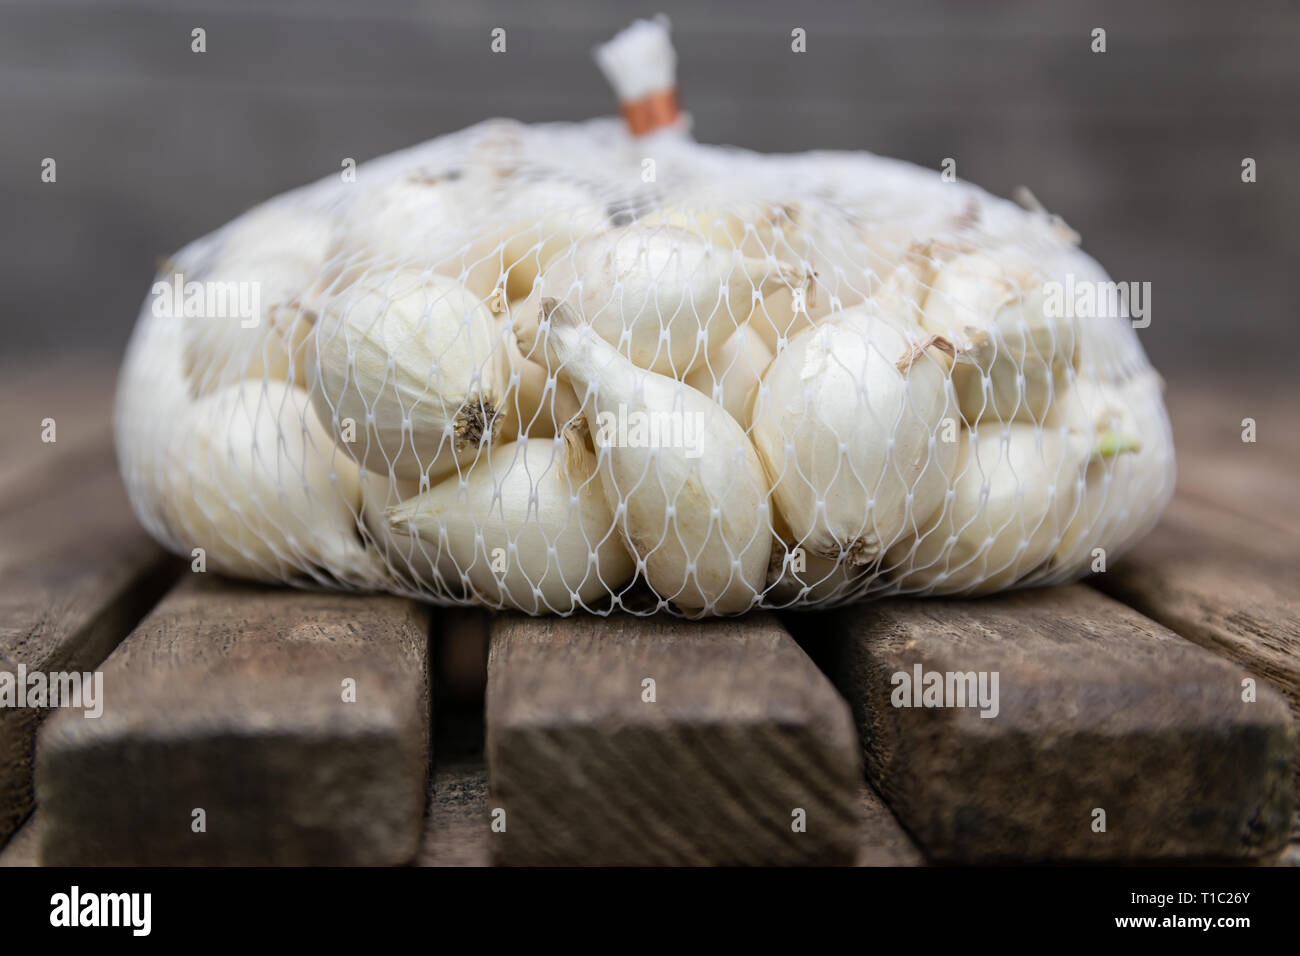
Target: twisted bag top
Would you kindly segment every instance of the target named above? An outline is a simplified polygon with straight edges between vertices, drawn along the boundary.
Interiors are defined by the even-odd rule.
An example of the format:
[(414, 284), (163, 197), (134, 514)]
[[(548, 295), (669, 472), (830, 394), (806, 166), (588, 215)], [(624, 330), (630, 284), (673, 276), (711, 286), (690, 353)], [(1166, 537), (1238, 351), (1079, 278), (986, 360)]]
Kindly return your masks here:
[(115, 422), (118, 453), (133, 506), (152, 535), (202, 568), (260, 580), (408, 593), (435, 601), (558, 613), (667, 610), (692, 616), (835, 603), (886, 593), (969, 594), (1072, 580), (1112, 559), (1153, 525), (1172, 492), (1175, 459), (1159, 381), (1146, 359), (1116, 287), (1060, 220), (912, 165), (854, 152), (768, 156), (695, 143), (677, 109), (666, 21), (640, 22), (597, 52), (623, 102), (624, 119), (530, 126), (498, 119), (436, 139), (272, 200), (188, 246), (162, 267), (139, 318), (120, 379)]

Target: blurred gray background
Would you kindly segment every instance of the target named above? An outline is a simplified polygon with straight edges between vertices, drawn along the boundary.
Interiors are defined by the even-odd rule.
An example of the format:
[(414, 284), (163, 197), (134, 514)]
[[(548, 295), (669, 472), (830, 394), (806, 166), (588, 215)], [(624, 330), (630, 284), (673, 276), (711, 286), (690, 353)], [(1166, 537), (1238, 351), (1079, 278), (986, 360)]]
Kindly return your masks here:
[[(873, 0), (619, 3), (591, 1), (267, 0), (0, 0), (0, 314), (8, 359), (92, 350), (120, 355), (158, 258), (277, 192), (337, 171), (343, 156), (365, 159), (495, 115), (530, 121), (580, 118), (614, 112), (613, 97), (590, 57), (590, 48), (636, 17), (663, 10), (672, 16), (683, 98), (700, 140), (778, 152), (818, 148), (866, 149), (936, 168), (944, 156), (956, 157), (959, 175), (1003, 196), (1023, 182), (1073, 226), (1116, 279), (1153, 282), (1152, 325), (1141, 333), (1151, 359), (1169, 375), (1268, 373), (1285, 389), (1300, 354), (1300, 228), (1300, 5), (1291, 0), (1074, 3)], [(40, 163), (47, 156), (57, 159), (58, 184), (40, 182)], [(508, 53), (489, 51), (490, 30), (507, 28)], [(207, 29), (207, 53), (190, 53), (190, 30)], [(807, 29), (807, 54), (790, 52), (790, 30)], [(1107, 53), (1090, 52), (1090, 30), (1107, 29)], [(1241, 160), (1256, 158), (1259, 182), (1242, 184)]]

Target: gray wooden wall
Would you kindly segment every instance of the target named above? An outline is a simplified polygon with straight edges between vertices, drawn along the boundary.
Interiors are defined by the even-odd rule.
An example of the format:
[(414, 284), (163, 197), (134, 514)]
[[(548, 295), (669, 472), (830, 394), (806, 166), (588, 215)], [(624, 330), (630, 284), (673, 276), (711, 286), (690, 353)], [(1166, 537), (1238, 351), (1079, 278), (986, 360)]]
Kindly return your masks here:
[[(1022, 182), (1078, 229), (1115, 278), (1153, 282), (1153, 322), (1142, 334), (1152, 358), (1167, 371), (1285, 369), (1300, 361), (1300, 228), (1300, 5), (1293, 2), (992, 2), (653, 0), (635, 4), (582, 1), (270, 0), (0, 0), (0, 315), (8, 356), (85, 348), (121, 350), (158, 257), (272, 194), (338, 169), (341, 157), (367, 158), (497, 114), (527, 120), (576, 119), (612, 111), (611, 94), (590, 59), (589, 49), (635, 16), (666, 10), (673, 18), (683, 96), (700, 140), (782, 151), (816, 147), (867, 149), (935, 167), (946, 155), (958, 159), (958, 174), (1004, 196)], [(808, 53), (792, 54), (788, 36), (795, 25), (808, 30)], [(1089, 32), (1098, 25), (1109, 31), (1107, 53), (1091, 54)], [(196, 25), (207, 29), (208, 53), (191, 54), (189, 32)], [(1242, 184), (1239, 165), (1246, 155), (1258, 161), (1259, 183)], [(489, 30), (507, 28), (508, 53), (489, 52)], [(57, 159), (58, 183), (41, 184), (40, 162)]]

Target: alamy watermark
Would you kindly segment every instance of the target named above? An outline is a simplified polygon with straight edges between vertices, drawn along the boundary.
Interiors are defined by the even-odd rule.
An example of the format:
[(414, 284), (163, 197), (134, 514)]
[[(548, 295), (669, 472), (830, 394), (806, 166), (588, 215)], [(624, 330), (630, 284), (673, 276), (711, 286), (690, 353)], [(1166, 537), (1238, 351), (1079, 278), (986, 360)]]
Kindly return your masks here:
[(1073, 274), (1067, 274), (1064, 281), (1047, 281), (1043, 287), (1045, 315), (1052, 318), (1121, 318), (1130, 320), (1134, 329), (1144, 329), (1151, 324), (1151, 282), (1124, 282), (1085, 280), (1077, 280)]
[(911, 671), (897, 671), (891, 677), (891, 705), (900, 708), (979, 708), (981, 718), (995, 718), (999, 711), (999, 671), (944, 672), (924, 670), (918, 662)]
[(50, 926), (62, 928), (90, 927), (129, 928), (134, 936), (148, 936), (151, 931), (151, 892), (98, 893), (81, 891), (79, 885), (72, 885), (68, 893), (56, 893), (51, 896)]
[(619, 404), (617, 412), (603, 411), (597, 415), (597, 429), (594, 439), (597, 447), (642, 448), (671, 448), (684, 449), (686, 458), (698, 458), (702, 455), (701, 440), (705, 432), (705, 414), (680, 411), (659, 412), (636, 409), (629, 410), (625, 404)]
[(241, 328), (254, 328), (259, 324), (261, 315), (260, 302), (260, 281), (186, 281), (181, 273), (176, 272), (170, 281), (156, 281), (152, 288), (152, 313), (159, 318), (204, 318), (239, 319)]
[(20, 663), (16, 672), (0, 671), (0, 707), (25, 708), (58, 708), (81, 709), (85, 718), (99, 718), (103, 712), (103, 672), (54, 672), (28, 671), (25, 665)]

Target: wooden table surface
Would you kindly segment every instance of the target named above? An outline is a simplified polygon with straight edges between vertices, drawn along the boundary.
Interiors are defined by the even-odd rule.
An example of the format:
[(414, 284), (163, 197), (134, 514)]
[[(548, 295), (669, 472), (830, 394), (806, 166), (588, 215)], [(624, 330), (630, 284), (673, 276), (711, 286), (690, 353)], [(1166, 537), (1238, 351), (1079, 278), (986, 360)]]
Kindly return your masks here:
[[(415, 864), (866, 864), (1077, 861), (1297, 863), (1300, 844), (1291, 841), (1299, 756), (1293, 720), (1300, 703), (1300, 521), (1294, 474), (1300, 456), (1293, 389), (1281, 382), (1210, 386), (1171, 379), (1168, 395), (1181, 470), (1177, 494), (1160, 527), (1108, 571), (1080, 584), (974, 601), (887, 601), (832, 613), (762, 614), (702, 624), (666, 619), (541, 619), (424, 607), (406, 599), (287, 591), (198, 576), (154, 546), (132, 518), (111, 457), (111, 366), (73, 358), (52, 367), (10, 369), (0, 387), (9, 427), (0, 434), (0, 671), (101, 671), (104, 716), (88, 720), (79, 711), (0, 707), (0, 865), (270, 863)], [(999, 671), (1001, 715), (985, 721), (974, 710), (889, 708), (889, 674), (917, 663), (942, 671)], [(1255, 420), (1257, 441), (1242, 442), (1242, 419)], [(56, 442), (40, 440), (44, 419), (56, 420)]]

